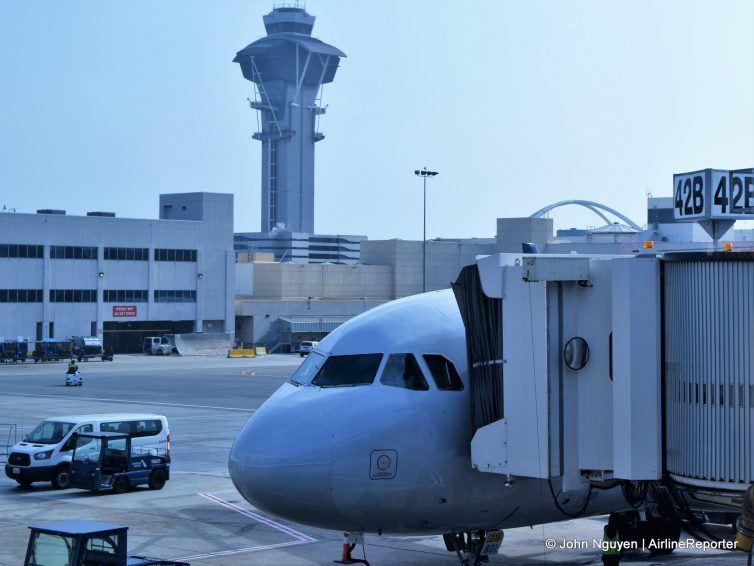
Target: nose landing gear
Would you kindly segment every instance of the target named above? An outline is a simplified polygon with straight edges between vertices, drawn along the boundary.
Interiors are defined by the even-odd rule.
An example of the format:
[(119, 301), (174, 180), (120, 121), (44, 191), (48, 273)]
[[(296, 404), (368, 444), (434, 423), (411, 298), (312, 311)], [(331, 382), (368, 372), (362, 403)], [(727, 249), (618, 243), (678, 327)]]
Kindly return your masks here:
[(446, 547), (449, 552), (455, 551), (460, 561), (463, 566), (476, 566), (489, 561), (488, 555), (497, 553), (503, 539), (503, 531), (493, 531), (475, 530), (477, 531), (449, 533), (444, 534), (443, 537)]

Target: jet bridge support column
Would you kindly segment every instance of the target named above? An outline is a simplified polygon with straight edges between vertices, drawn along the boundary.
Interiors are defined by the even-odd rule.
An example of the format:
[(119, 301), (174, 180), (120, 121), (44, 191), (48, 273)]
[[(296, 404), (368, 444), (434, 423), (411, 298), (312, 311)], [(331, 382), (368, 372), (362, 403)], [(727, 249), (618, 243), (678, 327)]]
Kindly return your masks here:
[(612, 320), (610, 376), (612, 383), (613, 421), (613, 473), (615, 477), (630, 480), (653, 480), (662, 478), (662, 444), (661, 367), (660, 268), (658, 258), (624, 258), (612, 260)]

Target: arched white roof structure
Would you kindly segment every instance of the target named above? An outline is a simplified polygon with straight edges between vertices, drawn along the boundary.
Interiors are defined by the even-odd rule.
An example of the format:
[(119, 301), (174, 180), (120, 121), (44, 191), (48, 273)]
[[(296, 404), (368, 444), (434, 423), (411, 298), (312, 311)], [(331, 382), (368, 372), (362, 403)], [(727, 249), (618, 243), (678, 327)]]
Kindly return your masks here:
[(538, 218), (543, 216), (548, 212), (559, 207), (569, 205), (578, 205), (590, 210), (602, 218), (608, 224), (612, 224), (611, 220), (600, 211), (604, 211), (615, 216), (620, 219), (628, 225), (638, 231), (643, 230), (640, 226), (624, 215), (617, 211), (605, 205), (593, 201), (573, 199), (561, 201), (551, 204), (531, 214), (529, 218)]

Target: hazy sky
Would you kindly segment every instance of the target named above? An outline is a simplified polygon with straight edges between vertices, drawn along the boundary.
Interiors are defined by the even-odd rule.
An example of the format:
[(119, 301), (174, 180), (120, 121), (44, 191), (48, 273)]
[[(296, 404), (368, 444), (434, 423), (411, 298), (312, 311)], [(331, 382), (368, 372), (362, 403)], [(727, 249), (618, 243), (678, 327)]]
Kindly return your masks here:
[[(712, 167), (754, 167), (754, 3), (750, 0), (659, 1), (551, 0), (308, 0), (305, 9), (317, 17), (313, 34), (347, 53), (333, 83), (325, 86), (323, 103), (330, 105), (320, 125), (327, 138), (316, 145), (315, 230), (320, 233), (366, 234), (371, 238), (422, 238), (422, 187), (412, 171), (424, 165), (441, 173), (428, 183), (428, 237), (493, 237), (496, 217), (525, 216), (552, 202), (574, 198), (597, 200), (645, 224), (646, 195), (671, 196), (673, 173)], [(264, 34), (262, 16), (272, 10), (272, 0), (0, 0), (0, 204), (24, 212), (57, 207), (74, 214), (106, 209), (124, 217), (157, 217), (159, 193), (205, 191), (234, 193), (236, 232), (260, 229), (260, 142), (250, 139), (258, 123), (246, 100), (254, 92), (232, 59), (238, 51)], [(602, 225), (598, 217), (573, 206), (552, 213), (558, 227)]]

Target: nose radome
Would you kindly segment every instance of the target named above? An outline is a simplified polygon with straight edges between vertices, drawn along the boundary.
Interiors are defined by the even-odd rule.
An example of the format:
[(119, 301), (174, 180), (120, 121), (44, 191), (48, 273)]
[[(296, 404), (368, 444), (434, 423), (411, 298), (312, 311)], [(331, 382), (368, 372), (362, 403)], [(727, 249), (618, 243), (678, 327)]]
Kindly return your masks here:
[(313, 418), (298, 418), (290, 412), (271, 407), (267, 407), (249, 420), (237, 438), (231, 450), (229, 461), (229, 471), (235, 487), (244, 498), (258, 508), (278, 516), (302, 523), (315, 524), (324, 515), (335, 511), (331, 491), (331, 475), (332, 459), (331, 438), (326, 429)]

